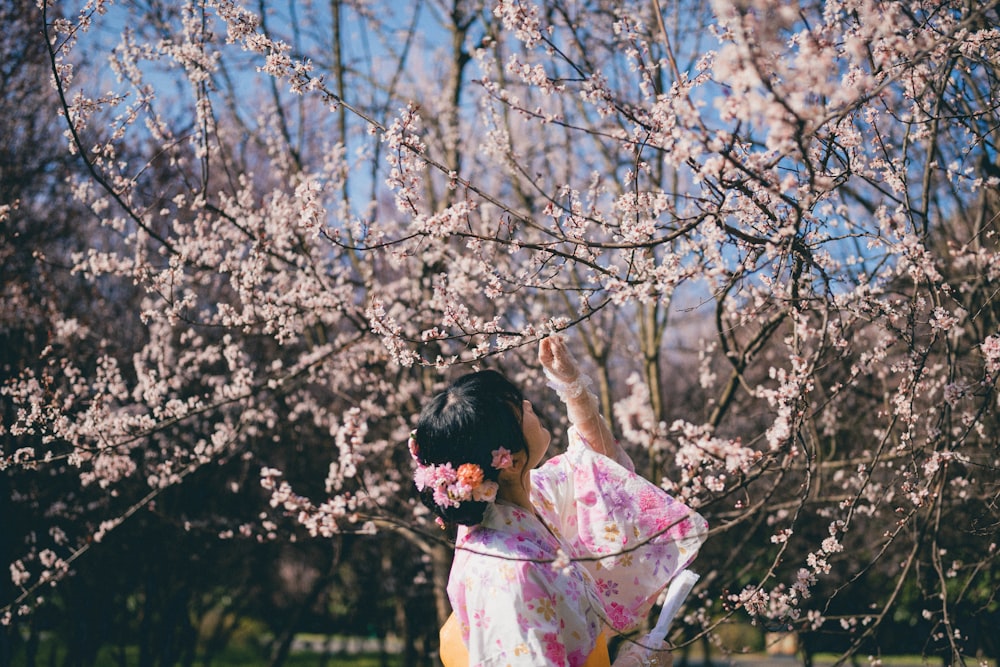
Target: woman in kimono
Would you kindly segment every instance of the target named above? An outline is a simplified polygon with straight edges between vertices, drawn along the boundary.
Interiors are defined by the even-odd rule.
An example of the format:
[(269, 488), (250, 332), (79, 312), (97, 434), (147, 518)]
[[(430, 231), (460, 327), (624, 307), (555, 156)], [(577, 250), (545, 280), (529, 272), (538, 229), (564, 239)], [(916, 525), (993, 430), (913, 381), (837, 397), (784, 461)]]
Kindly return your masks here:
[[(671, 578), (690, 563), (704, 539), (708, 525), (700, 515), (634, 473), (632, 462), (615, 440), (599, 412), (598, 403), (561, 338), (549, 337), (540, 341), (539, 358), (551, 386), (565, 403), (571, 425), (567, 451), (542, 463), (551, 438), (518, 388), (494, 370), (465, 375), (425, 405), (408, 446), (416, 464), (415, 483), (424, 503), (437, 515), (439, 523), (460, 524), (447, 591), (455, 613), (442, 630), (442, 659), (446, 666), (580, 666), (609, 665), (605, 633), (629, 633), (638, 628)], [(644, 664), (657, 664), (658, 654), (654, 650)]]

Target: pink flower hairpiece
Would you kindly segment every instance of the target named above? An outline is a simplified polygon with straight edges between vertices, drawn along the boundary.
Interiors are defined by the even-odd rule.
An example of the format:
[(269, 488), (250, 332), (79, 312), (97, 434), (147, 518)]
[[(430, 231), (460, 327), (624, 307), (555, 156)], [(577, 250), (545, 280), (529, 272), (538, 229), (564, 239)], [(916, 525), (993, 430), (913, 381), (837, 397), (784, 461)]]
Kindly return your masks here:
[(513, 466), (513, 460), (510, 451), (503, 447), (500, 447), (492, 452), (492, 466), (498, 470), (502, 470), (510, 468)]
[(414, 481), (418, 491), (432, 489), (434, 503), (443, 508), (458, 507), (464, 501), (494, 502), (499, 488), (498, 483), (485, 479), (483, 469), (476, 463), (463, 463), (456, 470), (450, 462), (439, 464), (422, 464), (419, 458), (419, 448), (413, 431), (408, 442), (408, 448), (415, 463)]

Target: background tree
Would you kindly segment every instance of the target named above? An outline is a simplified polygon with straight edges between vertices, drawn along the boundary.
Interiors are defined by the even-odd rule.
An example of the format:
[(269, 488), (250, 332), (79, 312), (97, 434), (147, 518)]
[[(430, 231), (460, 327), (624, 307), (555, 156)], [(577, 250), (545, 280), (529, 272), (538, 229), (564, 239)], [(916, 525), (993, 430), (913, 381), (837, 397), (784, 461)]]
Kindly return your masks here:
[[(1000, 354), (992, 271), (996, 258), (997, 2), (713, 2), (525, 2), (493, 3), (427, 1), (390, 12), (375, 4), (245, 6), (230, 2), (44, 8), (40, 21), (69, 143), (85, 170), (72, 179), (74, 193), (100, 226), (66, 261), (89, 290), (125, 290), (115, 320), (84, 308), (102, 327), (60, 327), (61, 309), (42, 324), (52, 344), (18, 353), (7, 381), (4, 462), (8, 481), (39, 472), (64, 481), (63, 495), (94, 494), (86, 513), (62, 519), (62, 544), (11, 543), (14, 592), (6, 622), (21, 622), (43, 585), (154, 507), (162, 521), (240, 542), (334, 541), (306, 555), (316, 588), (300, 591), (300, 609), (313, 608), (364, 547), (342, 545), (396, 534), (423, 569), (391, 571), (397, 612), (432, 590), (440, 618), (449, 546), (412, 497), (403, 442), (422, 400), (460, 371), (486, 364), (503, 368), (537, 397), (546, 396), (530, 359), (539, 336), (567, 330), (589, 366), (604, 409), (649, 476), (708, 515), (714, 533), (697, 565), (704, 576), (687, 615), (687, 638), (714, 635), (733, 618), (800, 632), (810, 646), (876, 653), (897, 647), (894, 623), (928, 629), (926, 651), (960, 663), (967, 655), (997, 650), (974, 629), (996, 615), (996, 385)], [(279, 663), (295, 623), (285, 623), (270, 655)], [(258, 472), (271, 509), (254, 499)], [(105, 329), (127, 321), (124, 338)], [(554, 421), (559, 406), (540, 400)]]

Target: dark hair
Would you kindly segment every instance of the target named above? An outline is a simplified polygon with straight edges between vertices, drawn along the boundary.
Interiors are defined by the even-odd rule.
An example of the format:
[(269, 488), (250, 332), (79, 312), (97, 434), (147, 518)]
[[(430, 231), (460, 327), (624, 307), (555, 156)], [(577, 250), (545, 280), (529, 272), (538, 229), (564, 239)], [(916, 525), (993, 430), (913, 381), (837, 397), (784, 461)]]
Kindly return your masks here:
[[(420, 413), (416, 433), (418, 456), (421, 465), (451, 463), (454, 468), (466, 463), (476, 464), (483, 470), (484, 479), (496, 482), (500, 472), (492, 466), (492, 452), (503, 447), (514, 453), (528, 449), (521, 425), (523, 396), (519, 389), (499, 372), (486, 370), (462, 376), (442, 392), (433, 397)], [(488, 503), (478, 501), (463, 501), (456, 507), (443, 508), (433, 501), (433, 489), (425, 488), (420, 494), (422, 502), (446, 522), (473, 525), (481, 522)]]

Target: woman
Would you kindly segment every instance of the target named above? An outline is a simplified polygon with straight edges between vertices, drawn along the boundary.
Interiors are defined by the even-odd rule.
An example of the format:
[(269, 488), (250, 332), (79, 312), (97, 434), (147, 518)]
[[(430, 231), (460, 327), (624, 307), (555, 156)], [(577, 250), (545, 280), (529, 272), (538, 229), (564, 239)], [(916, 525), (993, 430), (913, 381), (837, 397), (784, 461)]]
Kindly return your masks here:
[[(599, 412), (597, 403), (561, 337), (548, 337), (540, 342), (539, 359), (551, 384), (566, 404), (570, 423), (568, 450), (537, 468), (547, 452), (551, 437), (519, 390), (496, 371), (484, 371), (463, 376), (426, 405), (408, 445), (416, 463), (415, 482), (425, 504), (437, 514), (439, 521), (460, 524), (447, 592), (455, 613), (442, 632), (442, 659), (446, 664), (493, 665), (608, 665), (602, 630), (623, 633), (635, 630), (670, 579), (693, 559), (708, 529), (702, 517), (634, 473), (632, 463), (614, 439)], [(462, 642), (459, 647), (451, 637), (456, 626)]]

